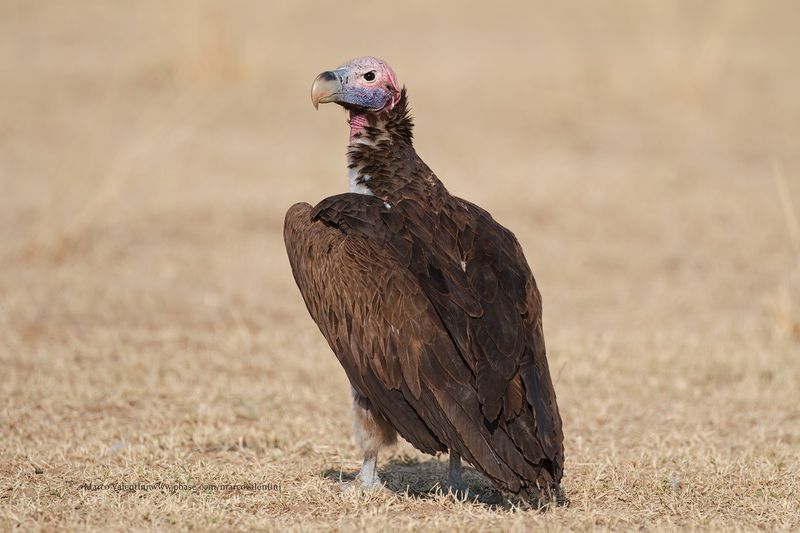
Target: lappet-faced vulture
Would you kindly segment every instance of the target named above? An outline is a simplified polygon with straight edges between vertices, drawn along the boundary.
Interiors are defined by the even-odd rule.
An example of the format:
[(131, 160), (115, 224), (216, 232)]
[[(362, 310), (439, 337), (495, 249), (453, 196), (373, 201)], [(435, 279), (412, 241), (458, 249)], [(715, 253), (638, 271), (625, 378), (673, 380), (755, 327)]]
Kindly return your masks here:
[(312, 104), (334, 102), (345, 108), (349, 114), (350, 140), (347, 155), (349, 192), (326, 198), (314, 206), (300, 202), (287, 210), (283, 235), (294, 276), (311, 315), (343, 367), (352, 387), (356, 439), (364, 453), (363, 465), (354, 485), (366, 488), (382, 487), (376, 468), (378, 449), (395, 441), (397, 433), (424, 453), (450, 452), (449, 486), (464, 491), (461, 464), (462, 457), (502, 489), (539, 504), (559, 499), (564, 457), (561, 421), (546, 356), (540, 293), (517, 238), (483, 209), (450, 193), (414, 150), (406, 89), (399, 86), (394, 72), (383, 60), (363, 56), (317, 76), (312, 87)]

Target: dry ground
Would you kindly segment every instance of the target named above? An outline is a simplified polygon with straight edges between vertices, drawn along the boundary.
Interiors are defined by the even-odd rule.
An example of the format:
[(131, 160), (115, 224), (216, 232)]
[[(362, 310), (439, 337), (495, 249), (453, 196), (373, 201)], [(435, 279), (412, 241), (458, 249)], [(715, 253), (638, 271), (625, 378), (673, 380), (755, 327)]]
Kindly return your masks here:
[[(110, 2), (37, 2), (3, 0), (0, 11), (0, 527), (23, 529), (363, 529), (800, 529), (800, 232), (800, 9), (795, 1), (746, 2), (420, 3)], [(429, 492), (444, 475), (444, 458), (430, 459), (404, 444), (382, 458), (381, 470), (392, 491), (384, 495), (341, 495), (336, 482), (355, 473), (359, 460), (351, 437), (347, 380), (306, 312), (291, 278), (281, 239), (283, 213), (294, 201), (317, 199), (344, 190), (346, 126), (341, 111), (327, 107), (315, 114), (308, 98), (311, 79), (320, 71), (367, 52), (387, 58), (407, 85), (416, 112), (418, 150), (453, 192), (481, 204), (518, 234), (543, 291), (549, 354), (564, 422), (567, 459), (564, 483), (572, 505), (542, 514), (453, 501)], [(166, 483), (176, 490), (90, 490), (83, 483)], [(256, 490), (187, 488), (211, 483), (264, 484)], [(489, 491), (479, 475), (470, 475), (474, 490)]]

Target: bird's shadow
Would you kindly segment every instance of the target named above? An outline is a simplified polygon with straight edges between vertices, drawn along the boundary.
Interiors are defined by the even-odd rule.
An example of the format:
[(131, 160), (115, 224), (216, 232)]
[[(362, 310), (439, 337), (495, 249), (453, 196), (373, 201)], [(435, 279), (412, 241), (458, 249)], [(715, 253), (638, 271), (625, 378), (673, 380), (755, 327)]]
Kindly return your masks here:
[[(406, 495), (418, 499), (432, 499), (447, 492), (446, 482), (448, 473), (448, 466), (435, 458), (424, 460), (406, 457), (392, 459), (380, 466), (379, 475), (386, 488), (393, 493)], [(459, 495), (455, 497), (493, 507), (506, 507), (507, 501), (488, 479), (471, 467), (464, 465), (463, 478), (469, 488), (467, 495)], [(322, 472), (322, 476), (338, 484), (355, 480), (359, 469), (347, 469), (329, 468)]]

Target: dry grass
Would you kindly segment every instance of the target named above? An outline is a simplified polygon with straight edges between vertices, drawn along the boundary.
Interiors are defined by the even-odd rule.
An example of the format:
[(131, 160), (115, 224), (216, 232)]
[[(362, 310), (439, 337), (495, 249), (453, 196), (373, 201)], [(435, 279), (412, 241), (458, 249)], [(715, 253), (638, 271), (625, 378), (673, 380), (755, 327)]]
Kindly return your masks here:
[[(800, 210), (800, 37), (796, 2), (657, 2), (489, 4), (287, 4), (281, 7), (259, 2), (7, 2), (0, 11), (0, 526), (23, 529), (389, 529), (800, 529), (800, 293), (794, 212)], [(567, 461), (564, 483), (572, 505), (546, 513), (521, 512), (449, 499), (429, 492), (444, 474), (444, 464), (401, 444), (380, 466), (393, 492), (381, 495), (341, 495), (336, 480), (354, 474), (359, 460), (351, 437), (347, 380), (301, 304), (286, 261), (281, 238), (282, 213), (294, 201), (319, 199), (345, 188), (343, 116), (329, 107), (315, 114), (308, 100), (309, 83), (320, 70), (365, 52), (388, 58), (409, 88), (417, 119), (418, 150), (454, 192), (484, 205), (519, 235), (543, 290), (549, 350), (565, 426)], [(257, 490), (87, 490), (83, 483), (265, 484)], [(473, 488), (488, 491), (484, 480), (471, 474)]]

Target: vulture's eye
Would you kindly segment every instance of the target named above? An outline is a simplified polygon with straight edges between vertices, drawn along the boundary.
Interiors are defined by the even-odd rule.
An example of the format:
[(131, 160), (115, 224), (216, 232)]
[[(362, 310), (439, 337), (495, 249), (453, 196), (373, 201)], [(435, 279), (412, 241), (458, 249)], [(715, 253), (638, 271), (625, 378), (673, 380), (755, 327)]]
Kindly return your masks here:
[(369, 71), (363, 75), (363, 77), (367, 82), (371, 82), (375, 80), (376, 78), (376, 73), (373, 71)]

